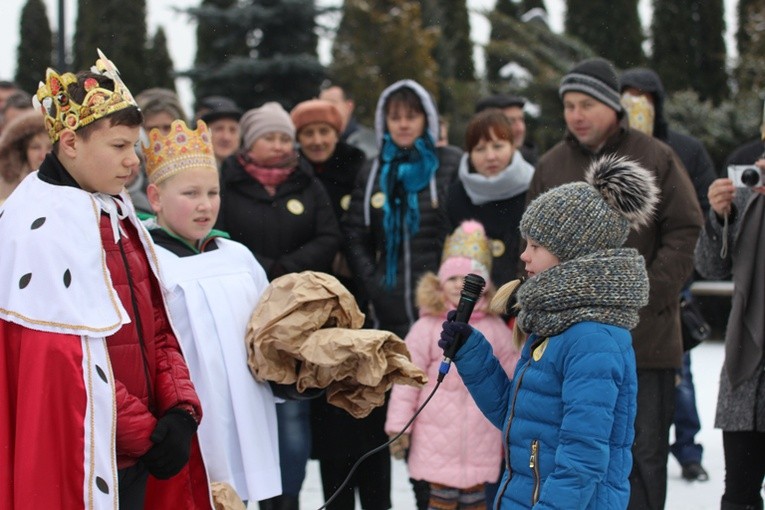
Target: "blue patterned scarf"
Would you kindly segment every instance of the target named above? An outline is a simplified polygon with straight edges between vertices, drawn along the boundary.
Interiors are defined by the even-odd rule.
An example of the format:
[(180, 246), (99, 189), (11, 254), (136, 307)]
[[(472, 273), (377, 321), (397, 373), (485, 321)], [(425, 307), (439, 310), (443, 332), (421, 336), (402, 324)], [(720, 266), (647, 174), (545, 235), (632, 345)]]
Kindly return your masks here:
[(383, 221), (386, 243), (386, 271), (383, 284), (389, 288), (395, 287), (400, 247), (402, 240), (402, 214), (408, 239), (416, 235), (420, 225), (420, 215), (418, 199), (418, 192), (426, 187), (438, 168), (439, 162), (431, 136), (427, 133), (417, 139), (411, 149), (401, 149), (392, 140), (389, 133), (385, 133), (381, 155), (382, 166), (379, 179), (380, 187), (385, 194), (386, 200), (383, 208), (384, 216)]

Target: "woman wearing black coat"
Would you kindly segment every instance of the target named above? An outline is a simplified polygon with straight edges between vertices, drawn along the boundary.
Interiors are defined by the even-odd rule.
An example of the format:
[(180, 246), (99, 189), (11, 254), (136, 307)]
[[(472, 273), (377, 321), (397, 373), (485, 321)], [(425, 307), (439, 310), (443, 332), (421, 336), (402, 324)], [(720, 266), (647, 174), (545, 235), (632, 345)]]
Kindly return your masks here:
[(525, 208), (525, 197), (534, 169), (512, 144), (512, 126), (500, 109), (493, 109), (480, 112), (473, 117), (466, 128), (466, 151), (460, 163), (457, 180), (451, 184), (447, 201), (447, 209), (451, 225), (456, 228), (462, 221), (472, 219), (483, 224), (487, 235), (490, 239), (493, 259), (491, 280), (498, 286), (516, 278), (519, 258), (519, 246), (520, 242), (519, 223)]
[[(221, 204), (217, 228), (227, 231), (232, 239), (248, 247), (266, 271), (268, 278), (272, 280), (287, 273), (308, 270), (330, 272), (333, 260), (341, 244), (341, 235), (334, 211), (324, 187), (312, 174), (311, 169), (300, 165), (295, 145), (295, 128), (287, 112), (277, 103), (267, 103), (261, 107), (249, 111), (239, 120), (244, 142), (241, 151), (225, 161), (221, 170)], [(298, 510), (299, 494), (305, 475), (305, 467), (311, 450), (310, 405), (307, 400), (288, 400), (277, 406), (280, 457), (283, 495), (261, 503), (261, 509)]]
[[(429, 93), (419, 84), (411, 80), (400, 80), (383, 91), (377, 103), (375, 126), (380, 151), (377, 158), (369, 161), (359, 176), (348, 210), (341, 223), (346, 239), (345, 248), (347, 259), (362, 292), (370, 304), (368, 314), (375, 327), (391, 331), (403, 339), (418, 316), (415, 304), (415, 289), (420, 278), (429, 271), (438, 272), (445, 236), (451, 232), (446, 212), (447, 189), (455, 177), (461, 151), (451, 146), (437, 147), (439, 120), (435, 104)], [(414, 480), (418, 509), (426, 508), (428, 500), (428, 483)], [(381, 443), (388, 439), (380, 426)], [(374, 508), (387, 509), (390, 504), (389, 498), (386, 505)]]
[(380, 150), (379, 158), (369, 161), (357, 180), (349, 209), (341, 223), (346, 239), (346, 254), (350, 265), (371, 305), (370, 311), (376, 327), (392, 331), (403, 339), (418, 316), (414, 299), (414, 291), (420, 277), (426, 272), (438, 270), (444, 239), (451, 231), (446, 212), (447, 189), (455, 177), (462, 151), (452, 146), (434, 147), (438, 136), (438, 114), (431, 95), (420, 85), (412, 80), (401, 80), (385, 89), (377, 102), (375, 126)]
[[(366, 159), (364, 152), (340, 140), (342, 121), (339, 112), (333, 104), (322, 100), (310, 100), (298, 104), (290, 114), (296, 129), (302, 164), (310, 168), (327, 190), (338, 221), (348, 208), (355, 180)], [(387, 438), (384, 432), (385, 407), (378, 407), (367, 417), (360, 419), (354, 418), (344, 410), (327, 403), (325, 399), (318, 398), (311, 401), (311, 426), (313, 434), (312, 456), (319, 460), (322, 485), (325, 500), (329, 499), (341, 485), (353, 465), (363, 454), (385, 442)], [(387, 452), (381, 452), (363, 461), (356, 474), (328, 508), (332, 510), (354, 510), (357, 491), (364, 510), (384, 510), (389, 508), (390, 478), (390, 459)], [(332, 274), (359, 299), (358, 291), (342, 252), (338, 252), (333, 264)]]

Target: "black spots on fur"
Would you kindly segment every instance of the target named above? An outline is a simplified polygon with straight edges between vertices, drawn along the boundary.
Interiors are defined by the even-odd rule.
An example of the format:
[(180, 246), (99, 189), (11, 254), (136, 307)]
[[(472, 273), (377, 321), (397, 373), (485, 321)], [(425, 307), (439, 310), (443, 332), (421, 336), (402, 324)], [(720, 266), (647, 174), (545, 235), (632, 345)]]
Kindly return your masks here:
[(45, 217), (40, 217), (33, 221), (31, 225), (31, 230), (34, 230), (39, 228), (45, 223), (46, 219)]
[(32, 277), (32, 273), (31, 272), (22, 276), (19, 281), (19, 289), (23, 289), (28, 286), (30, 282)]
[(63, 282), (65, 287), (68, 288), (71, 284), (72, 279), (71, 272), (68, 268), (64, 273), (63, 278)]
[(99, 365), (95, 365), (96, 371), (98, 375), (103, 381), (103, 382), (108, 383), (108, 380), (106, 375), (104, 371)]
[(105, 480), (97, 475), (96, 480), (96, 485), (99, 490), (103, 493), (105, 494), (109, 494), (109, 487)]

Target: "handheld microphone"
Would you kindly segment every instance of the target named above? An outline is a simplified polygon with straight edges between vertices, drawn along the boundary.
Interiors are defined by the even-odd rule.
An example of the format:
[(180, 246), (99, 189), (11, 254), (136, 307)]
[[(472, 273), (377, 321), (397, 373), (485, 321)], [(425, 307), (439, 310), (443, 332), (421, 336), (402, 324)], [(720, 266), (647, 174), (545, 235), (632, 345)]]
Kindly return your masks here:
[[(471, 273), (465, 276), (462, 290), (455, 317), (453, 322), (468, 323), (475, 305), (479, 299), (486, 284), (485, 280), (480, 276)], [(465, 339), (458, 337), (454, 343), (444, 353), (444, 358), (440, 364), (439, 371), (438, 380), (441, 381), (448, 371), (453, 358)]]

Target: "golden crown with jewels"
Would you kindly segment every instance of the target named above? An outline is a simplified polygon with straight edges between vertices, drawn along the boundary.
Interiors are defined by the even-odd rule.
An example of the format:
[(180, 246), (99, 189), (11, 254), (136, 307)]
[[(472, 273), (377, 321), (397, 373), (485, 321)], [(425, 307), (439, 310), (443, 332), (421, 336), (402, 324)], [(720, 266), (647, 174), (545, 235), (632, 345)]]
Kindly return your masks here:
[(112, 80), (114, 84), (113, 90), (103, 89), (95, 78), (86, 78), (83, 84), (86, 93), (82, 103), (77, 103), (69, 94), (69, 86), (77, 83), (77, 76), (69, 72), (61, 74), (50, 68), (47, 69), (45, 82), (40, 82), (37, 92), (33, 99), (33, 104), (45, 116), (45, 125), (52, 143), (58, 142), (61, 132), (67, 129), (76, 130), (117, 111), (133, 106), (138, 106), (132, 95), (120, 77), (117, 67), (98, 49), (99, 58), (91, 69), (93, 73), (99, 74)]
[(445, 239), (442, 255), (442, 262), (452, 257), (462, 257), (475, 260), (484, 266), (487, 270), (491, 269), (493, 260), (490, 242), (485, 233), (483, 225), (474, 220), (465, 220)]
[(150, 145), (142, 147), (146, 160), (146, 171), (151, 183), (158, 184), (188, 168), (208, 168), (217, 173), (217, 166), (212, 146), (209, 130), (203, 121), (198, 120), (196, 130), (189, 129), (183, 120), (173, 120), (169, 134), (162, 134), (158, 128), (152, 129), (148, 136)]

